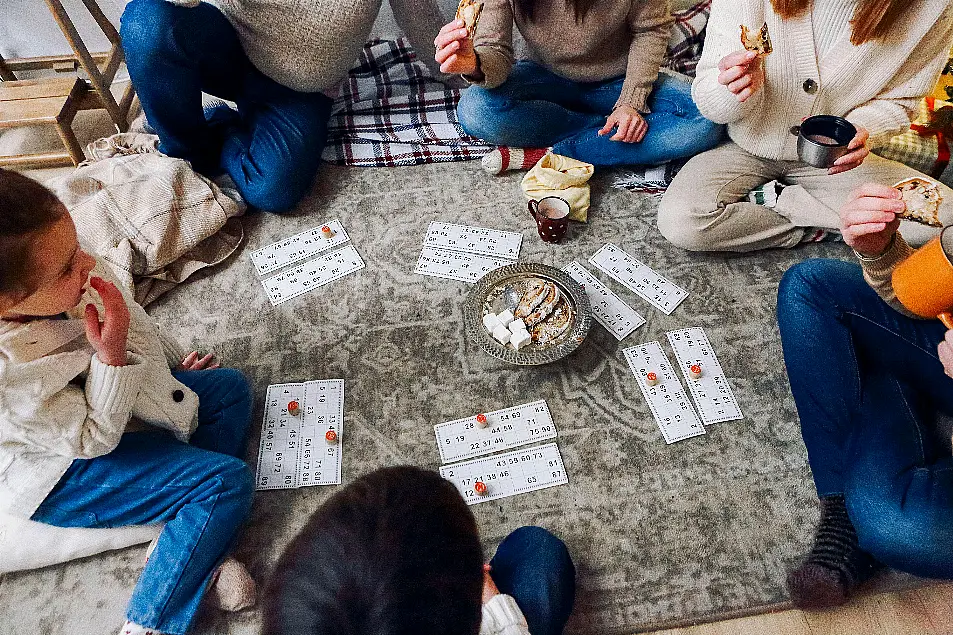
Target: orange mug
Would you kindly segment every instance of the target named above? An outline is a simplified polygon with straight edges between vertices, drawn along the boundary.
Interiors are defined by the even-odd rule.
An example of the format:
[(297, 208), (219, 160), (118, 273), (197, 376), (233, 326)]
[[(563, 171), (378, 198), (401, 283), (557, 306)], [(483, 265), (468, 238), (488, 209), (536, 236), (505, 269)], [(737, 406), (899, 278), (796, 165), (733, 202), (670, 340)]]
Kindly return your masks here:
[(953, 329), (953, 264), (950, 259), (950, 255), (953, 251), (953, 233), (947, 233), (950, 227), (945, 227), (939, 236), (935, 237), (897, 266), (892, 275), (893, 288), (897, 298), (906, 309), (923, 318), (938, 319), (949, 329)]

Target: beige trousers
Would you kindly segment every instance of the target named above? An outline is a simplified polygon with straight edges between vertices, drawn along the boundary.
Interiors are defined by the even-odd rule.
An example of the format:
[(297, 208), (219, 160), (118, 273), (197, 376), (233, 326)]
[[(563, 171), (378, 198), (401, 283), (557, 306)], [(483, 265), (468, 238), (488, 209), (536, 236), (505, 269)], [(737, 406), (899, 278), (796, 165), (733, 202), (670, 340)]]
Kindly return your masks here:
[[(843, 206), (852, 190), (869, 181), (890, 185), (906, 178), (923, 175), (910, 167), (872, 154), (857, 168), (834, 176), (828, 175), (827, 170), (815, 168), (798, 161), (775, 161), (754, 156), (731, 141), (692, 158), (677, 175), (661, 201), (658, 219), (659, 231), (673, 244), (692, 251), (730, 251), (743, 252), (776, 247), (789, 248), (798, 245), (815, 228), (839, 228), (839, 209)], [(787, 185), (780, 193), (776, 207), (770, 208), (748, 202), (749, 191), (775, 179)], [(899, 231), (910, 244), (919, 246), (938, 233), (938, 229), (903, 220)], [(953, 190), (941, 184), (943, 199), (939, 217), (944, 224), (953, 224)]]

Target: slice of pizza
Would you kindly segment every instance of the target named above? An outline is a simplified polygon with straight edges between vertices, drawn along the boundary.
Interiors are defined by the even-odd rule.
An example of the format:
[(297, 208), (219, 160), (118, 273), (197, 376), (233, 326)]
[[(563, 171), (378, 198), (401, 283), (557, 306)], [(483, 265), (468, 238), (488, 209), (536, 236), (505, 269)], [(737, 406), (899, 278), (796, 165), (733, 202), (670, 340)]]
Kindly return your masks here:
[(740, 25), (741, 35), (741, 41), (745, 49), (749, 51), (755, 51), (761, 56), (765, 56), (773, 52), (773, 47), (769, 33), (767, 22), (757, 31), (751, 30), (745, 25)]
[(942, 201), (942, 196), (936, 183), (925, 178), (913, 177), (904, 180), (894, 185), (895, 189), (899, 190), (907, 209), (899, 214), (899, 218), (935, 227), (943, 227), (942, 223), (939, 218), (939, 207)]
[(484, 5), (484, 3), (478, 0), (461, 0), (458, 6), (456, 14), (456, 19), (463, 21), (467, 32), (467, 36), (472, 40)]

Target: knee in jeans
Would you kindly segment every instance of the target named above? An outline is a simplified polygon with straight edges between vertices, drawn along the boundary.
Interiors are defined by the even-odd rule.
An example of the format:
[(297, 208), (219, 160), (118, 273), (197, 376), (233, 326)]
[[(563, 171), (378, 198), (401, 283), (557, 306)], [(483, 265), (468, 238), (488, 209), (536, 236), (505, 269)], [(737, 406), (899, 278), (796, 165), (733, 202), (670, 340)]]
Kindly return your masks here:
[(283, 170), (277, 169), (273, 173), (263, 174), (251, 177), (241, 193), (249, 205), (260, 210), (278, 214), (290, 211), (303, 198), (311, 184), (310, 180), (296, 182), (294, 178), (289, 179)]
[(160, 55), (159, 44), (165, 39), (158, 34), (166, 34), (172, 29), (174, 20), (173, 15), (176, 7), (165, 0), (132, 0), (126, 7), (122, 15), (120, 29), (122, 44), (126, 56), (138, 64), (148, 61), (152, 57)]
[(845, 269), (856, 268), (854, 264), (841, 261), (822, 259), (812, 259), (796, 264), (787, 270), (780, 281), (778, 293), (778, 305), (779, 309), (816, 302), (827, 293), (825, 286), (831, 282), (845, 279)]
[(249, 466), (243, 460), (221, 454), (221, 459), (215, 471), (214, 476), (220, 484), (223, 492), (250, 504), (255, 486), (255, 478)]
[(458, 103), (457, 112), (458, 121), (467, 133), (471, 136), (491, 141), (498, 136), (492, 124), (497, 118), (496, 114), (503, 105), (503, 101), (491, 91), (477, 86), (473, 86), (464, 91)]
[(220, 368), (215, 370), (216, 374), (215, 379), (228, 387), (227, 396), (228, 403), (250, 403), (252, 399), (252, 394), (250, 385), (244, 374), (239, 370), (232, 368)]
[(509, 537), (525, 544), (531, 544), (534, 552), (544, 556), (548, 559), (564, 565), (573, 565), (568, 549), (562, 540), (544, 528), (536, 526), (524, 526), (515, 530)]

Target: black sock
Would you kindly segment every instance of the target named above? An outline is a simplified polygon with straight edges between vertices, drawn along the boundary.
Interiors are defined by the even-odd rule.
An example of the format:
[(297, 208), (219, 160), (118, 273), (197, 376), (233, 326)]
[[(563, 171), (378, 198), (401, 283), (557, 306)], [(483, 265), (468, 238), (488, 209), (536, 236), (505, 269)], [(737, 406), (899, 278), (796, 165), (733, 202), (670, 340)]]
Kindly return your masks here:
[(821, 517), (815, 537), (814, 546), (802, 564), (790, 574), (787, 581), (790, 594), (795, 605), (800, 608), (827, 608), (843, 604), (854, 589), (871, 575), (874, 565), (873, 559), (859, 548), (857, 535), (848, 515), (843, 495), (834, 495), (821, 498)]

